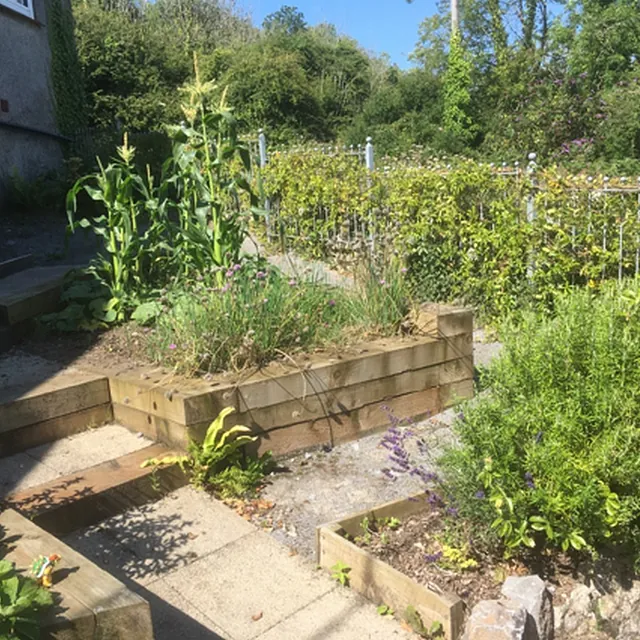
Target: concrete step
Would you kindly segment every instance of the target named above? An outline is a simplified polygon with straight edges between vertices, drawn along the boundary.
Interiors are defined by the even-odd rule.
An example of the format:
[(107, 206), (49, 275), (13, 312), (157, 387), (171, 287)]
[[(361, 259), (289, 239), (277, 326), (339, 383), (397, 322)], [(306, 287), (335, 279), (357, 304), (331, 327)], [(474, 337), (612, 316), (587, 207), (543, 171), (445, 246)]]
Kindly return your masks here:
[(0, 324), (9, 325), (14, 325), (44, 313), (53, 311), (58, 307), (63, 280), (72, 267), (68, 265), (56, 266), (34, 267), (6, 276), (0, 280)]
[(108, 381), (105, 376), (81, 371), (73, 368), (61, 369), (59, 364), (20, 352), (14, 352), (0, 358), (0, 456), (7, 455), (79, 432), (91, 426), (97, 426), (111, 419), (112, 414)]
[[(5, 459), (0, 474), (0, 483), (4, 475), (4, 503), (54, 535), (61, 536), (80, 528), (90, 526), (130, 508), (154, 501), (186, 483), (187, 477), (177, 468), (154, 469), (141, 467), (145, 460), (177, 453), (160, 444), (150, 444), (148, 440), (133, 435), (123, 428), (114, 425), (76, 436), (49, 447), (42, 447)], [(113, 457), (106, 457), (115, 450), (124, 452)], [(66, 467), (74, 470), (61, 474), (58, 470)]]

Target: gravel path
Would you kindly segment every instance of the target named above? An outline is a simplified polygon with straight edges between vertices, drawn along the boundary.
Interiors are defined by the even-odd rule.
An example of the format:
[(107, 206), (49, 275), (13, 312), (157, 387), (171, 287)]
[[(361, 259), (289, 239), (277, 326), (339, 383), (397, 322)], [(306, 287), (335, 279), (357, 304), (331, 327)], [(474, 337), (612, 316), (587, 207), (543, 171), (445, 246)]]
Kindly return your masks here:
[[(380, 446), (382, 434), (378, 433), (360, 438), (357, 442), (339, 445), (332, 449), (296, 455), (279, 462), (286, 469), (272, 475), (262, 498), (275, 504), (263, 525), (268, 526), (274, 525), (272, 535), (281, 542), (295, 548), (306, 557), (315, 554), (315, 528), (319, 525), (339, 519), (343, 516), (419, 492), (423, 486), (417, 478), (406, 475), (391, 482), (381, 470), (388, 466), (386, 449)], [(412, 425), (411, 430), (427, 442), (430, 454), (424, 465), (430, 467), (444, 446), (453, 442), (451, 427), (456, 413), (454, 408)], [(474, 346), (476, 365), (486, 366), (499, 354), (501, 345), (495, 342), (487, 342), (483, 332), (476, 332)]]

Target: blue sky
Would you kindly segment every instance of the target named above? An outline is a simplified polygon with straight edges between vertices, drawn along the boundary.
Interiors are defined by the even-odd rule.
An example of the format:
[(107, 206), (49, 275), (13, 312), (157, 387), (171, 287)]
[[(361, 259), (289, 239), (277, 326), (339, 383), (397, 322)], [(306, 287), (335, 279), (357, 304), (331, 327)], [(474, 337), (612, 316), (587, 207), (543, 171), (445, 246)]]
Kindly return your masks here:
[(265, 16), (277, 10), (284, 4), (295, 6), (304, 14), (307, 22), (312, 25), (322, 22), (329, 22), (334, 24), (340, 32), (355, 38), (366, 49), (376, 53), (388, 53), (392, 61), (403, 68), (410, 66), (406, 56), (413, 50), (418, 38), (418, 27), (423, 18), (434, 13), (436, 9), (436, 0), (415, 0), (410, 5), (404, 0), (319, 0), (239, 0), (238, 4), (244, 8), (252, 17), (255, 24), (260, 25)]

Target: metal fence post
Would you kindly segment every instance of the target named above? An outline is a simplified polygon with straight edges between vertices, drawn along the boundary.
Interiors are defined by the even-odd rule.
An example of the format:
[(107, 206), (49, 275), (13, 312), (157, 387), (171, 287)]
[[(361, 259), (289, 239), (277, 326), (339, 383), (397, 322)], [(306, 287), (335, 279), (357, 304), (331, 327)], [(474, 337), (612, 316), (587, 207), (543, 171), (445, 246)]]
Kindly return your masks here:
[(264, 168), (267, 163), (267, 152), (266, 137), (264, 133), (263, 129), (259, 129), (258, 141), (259, 151), (259, 156), (260, 168)]
[(366, 139), (365, 154), (365, 160), (366, 168), (370, 171), (374, 171), (374, 147), (372, 141), (372, 139), (369, 135)]
[[(535, 199), (535, 193), (537, 185), (535, 175), (536, 165), (535, 161), (537, 157), (535, 153), (529, 153), (528, 156), (529, 161), (527, 170), (530, 180), (530, 188), (527, 200), (527, 206), (526, 210), (527, 218), (527, 224), (532, 225), (536, 218)], [(530, 282), (532, 282), (534, 270), (535, 270), (535, 249), (531, 246), (529, 261), (527, 268), (527, 277)]]
[[(267, 148), (266, 137), (263, 129), (259, 129), (258, 136), (259, 160), (259, 165), (261, 169), (265, 168), (267, 163)], [(265, 198), (264, 206), (265, 208), (265, 222), (267, 241), (272, 239), (270, 215), (271, 205), (269, 198)]]

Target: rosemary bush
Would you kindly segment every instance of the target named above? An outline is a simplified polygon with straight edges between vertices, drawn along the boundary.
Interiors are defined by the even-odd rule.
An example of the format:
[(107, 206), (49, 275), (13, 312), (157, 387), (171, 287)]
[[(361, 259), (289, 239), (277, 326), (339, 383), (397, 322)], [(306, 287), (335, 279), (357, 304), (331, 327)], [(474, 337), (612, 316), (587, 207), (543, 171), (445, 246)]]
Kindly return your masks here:
[(584, 289), (558, 297), (554, 316), (525, 313), (520, 322), (507, 324), (503, 331), (504, 352), (487, 373), (490, 391), (465, 408), (454, 425), (461, 445), (448, 451), (442, 460), (446, 492), (462, 518), (469, 518), (478, 527), (491, 528), (509, 550), (527, 547), (600, 551), (615, 549), (627, 550), (640, 559), (640, 348), (640, 285), (633, 281), (622, 286), (608, 285), (598, 296)]

